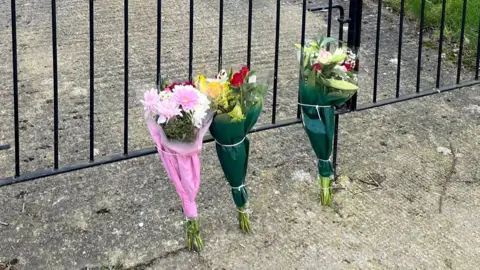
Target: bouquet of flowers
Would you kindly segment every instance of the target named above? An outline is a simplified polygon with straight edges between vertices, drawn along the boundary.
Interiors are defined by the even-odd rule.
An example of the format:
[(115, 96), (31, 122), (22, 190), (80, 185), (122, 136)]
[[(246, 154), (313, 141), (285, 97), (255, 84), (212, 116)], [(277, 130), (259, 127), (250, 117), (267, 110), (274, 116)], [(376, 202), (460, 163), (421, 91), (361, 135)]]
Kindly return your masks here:
[(211, 124), (214, 112), (209, 112), (210, 104), (208, 97), (193, 86), (190, 82), (180, 83), (174, 83), (169, 86), (163, 81), (159, 92), (156, 88), (145, 92), (143, 101), (145, 116), (150, 134), (156, 144), (158, 152), (167, 173), (181, 199), (186, 222), (187, 245), (189, 249), (196, 248), (200, 249), (204, 246), (200, 235), (197, 217), (197, 208), (195, 200), (199, 189), (200, 181), (200, 162), (198, 154), (201, 150), (204, 136)]
[(331, 158), (333, 145), (333, 139), (335, 130), (334, 115), (334, 106), (341, 105), (350, 99), (356, 92), (358, 88), (356, 84), (356, 75), (352, 72), (355, 65), (355, 55), (347, 49), (338, 46), (332, 54), (327, 48), (333, 49), (338, 42), (336, 39), (328, 37), (322, 37), (303, 48), (303, 55), (300, 55), (301, 50), (301, 46), (297, 44), (297, 49), (299, 49), (299, 57), (303, 57), (302, 65), (302, 73), (303, 79), (300, 83), (300, 100), (299, 104), (301, 108), (303, 125), (318, 159), (318, 168), (319, 176), (317, 180), (320, 186), (321, 204), (329, 206), (332, 204), (332, 192), (334, 172), (333, 166)]
[(256, 82), (255, 71), (250, 70), (246, 67), (244, 67), (234, 75), (231, 68), (229, 73), (223, 70), (213, 79), (206, 79), (203, 75), (197, 76), (197, 84), (201, 92), (207, 94), (212, 101), (212, 106), (217, 112), (210, 127), (210, 132), (216, 142), (216, 149), (220, 162), (222, 168), (226, 178), (231, 187), (232, 196), (237, 208), (239, 223), (241, 230), (246, 233), (251, 231), (248, 207), (248, 194), (245, 186), (250, 144), (247, 134), (254, 126), (261, 112), (263, 105), (263, 98), (268, 89), (267, 84), (260, 84)]

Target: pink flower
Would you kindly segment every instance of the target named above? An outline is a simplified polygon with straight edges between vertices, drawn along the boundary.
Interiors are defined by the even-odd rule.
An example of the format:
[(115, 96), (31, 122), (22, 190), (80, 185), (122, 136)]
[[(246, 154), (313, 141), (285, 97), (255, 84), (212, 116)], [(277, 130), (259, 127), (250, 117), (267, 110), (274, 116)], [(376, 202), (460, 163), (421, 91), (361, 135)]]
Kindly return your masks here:
[(166, 87), (163, 91), (164, 92), (171, 93), (172, 92), (170, 88)]
[(331, 62), (332, 58), (332, 54), (329, 52), (323, 49), (321, 51), (320, 49), (319, 55), (315, 61), (323, 65), (329, 65)]
[(199, 97), (196, 90), (193, 86), (189, 85), (181, 86), (183, 85), (178, 85), (174, 87), (173, 92), (174, 92), (173, 96), (174, 100), (180, 104), (182, 106), (183, 110), (194, 110), (194, 108), (197, 104), (199, 99)]
[(152, 89), (150, 90), (145, 92), (144, 95), (144, 99), (142, 102), (144, 106), (144, 110), (147, 111), (153, 111), (160, 99), (156, 89)]
[(170, 119), (176, 116), (180, 116), (182, 115), (181, 110), (179, 107), (179, 105), (175, 100), (171, 99), (162, 99), (155, 107), (154, 113), (158, 114), (159, 116), (158, 120), (156, 121), (160, 124), (162, 124), (166, 122)]
[(335, 67), (339, 69), (343, 72), (347, 72), (348, 70), (346, 66), (342, 65), (343, 66), (337, 66)]
[(327, 57), (331, 54), (326, 50), (322, 49), (321, 51), (320, 49), (319, 56), (322, 57)]

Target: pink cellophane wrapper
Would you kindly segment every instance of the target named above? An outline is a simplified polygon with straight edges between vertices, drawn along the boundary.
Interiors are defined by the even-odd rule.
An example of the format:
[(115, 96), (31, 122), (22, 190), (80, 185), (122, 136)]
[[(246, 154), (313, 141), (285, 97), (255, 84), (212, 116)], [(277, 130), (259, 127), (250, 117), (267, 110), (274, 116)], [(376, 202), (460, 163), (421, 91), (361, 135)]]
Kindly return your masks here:
[(214, 113), (209, 113), (204, 119), (201, 127), (198, 131), (195, 141), (188, 143), (181, 143), (168, 140), (162, 128), (151, 118), (147, 119), (148, 128), (152, 138), (156, 144), (158, 152), (168, 176), (173, 184), (182, 201), (182, 205), (185, 217), (197, 217), (197, 207), (195, 199), (199, 190), (200, 182), (200, 161), (198, 155), (202, 148), (203, 140), (204, 135), (208, 130), (213, 118)]

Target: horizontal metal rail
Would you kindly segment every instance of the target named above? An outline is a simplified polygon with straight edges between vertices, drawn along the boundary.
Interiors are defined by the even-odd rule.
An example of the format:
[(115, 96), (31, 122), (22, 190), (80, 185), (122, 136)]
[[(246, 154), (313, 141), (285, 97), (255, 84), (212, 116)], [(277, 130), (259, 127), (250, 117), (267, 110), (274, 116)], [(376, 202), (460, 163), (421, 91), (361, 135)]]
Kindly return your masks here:
[[(0, 179), (0, 186), (8, 185), (83, 169), (157, 153), (155, 147), (129, 151), (128, 125), (129, 85), (129, 42), (128, 27), (129, 19), (128, 0), (124, 0), (124, 27), (123, 31), (124, 51), (124, 100), (123, 104), (124, 118), (123, 152), (106, 157), (94, 158), (95, 134), (94, 115), (95, 89), (94, 62), (95, 58), (94, 43), (94, 0), (89, 0), (89, 45), (90, 49), (89, 96), (90, 101), (89, 116), (89, 131), (90, 135), (89, 156), (89, 161), (75, 163), (62, 166), (59, 161), (58, 105), (57, 23), (56, 0), (51, 1), (52, 23), (51, 28), (52, 32), (53, 90), (54, 102), (53, 106), (54, 124), (53, 136), (54, 152), (54, 163), (52, 168), (21, 174), (20, 167), (20, 149), (18, 67), (16, 11), (16, 0), (11, 0), (12, 39), (13, 110), (14, 136), (14, 157), (15, 161), (13, 176)], [(457, 62), (456, 84), (449, 86), (440, 86), (442, 60), (441, 55), (444, 40), (440, 37), (435, 88), (420, 89), (421, 63), (425, 0), (422, 0), (422, 8), (421, 12), (416, 85), (416, 93), (400, 95), (400, 66), (402, 49), (404, 0), (401, 1), (401, 12), (398, 51), (397, 78), (394, 98), (377, 101), (378, 57), (381, 23), (382, 0), (380, 0), (378, 10), (374, 76), (373, 99), (371, 103), (356, 105), (356, 95), (350, 103), (336, 110), (336, 122), (335, 129), (338, 130), (339, 115), (345, 114), (354, 111), (361, 111), (466, 87), (480, 85), (479, 77), (480, 59), (480, 21), (479, 26), (475, 77), (473, 81), (461, 82), (463, 44), (465, 32), (466, 0), (463, 4), (462, 23), (462, 30), (460, 36), (460, 49)], [(348, 44), (356, 49), (360, 48), (362, 0), (350, 0), (349, 18), (345, 18), (345, 9), (340, 5), (333, 5), (332, 0), (328, 0), (328, 6), (316, 6), (307, 8), (307, 0), (302, 0), (302, 15), (301, 44), (305, 44), (306, 11), (314, 12), (324, 10), (328, 11), (328, 20), (327, 35), (331, 35), (332, 11), (338, 9), (339, 39), (343, 41), (343, 24), (349, 23)], [(278, 70), (279, 62), (281, 0), (276, 1), (275, 52), (272, 115), (272, 123), (254, 127), (252, 133), (301, 123), (299, 111), (296, 119), (277, 120)], [(161, 77), (161, 38), (162, 26), (161, 17), (162, 11), (161, 0), (157, 0), (157, 33), (156, 40), (157, 44), (156, 59), (157, 72), (156, 79), (158, 87)], [(188, 71), (190, 80), (193, 74), (194, 0), (190, 0), (189, 11), (189, 22), (190, 26), (189, 35)], [(252, 64), (252, 38), (253, 0), (248, 0), (247, 51), (247, 65)], [(218, 48), (218, 70), (222, 67), (224, 0), (220, 0)], [(445, 0), (442, 0), (442, 14), (440, 30), (442, 34), (445, 27)], [(336, 135), (334, 143), (334, 164), (336, 164), (336, 158), (338, 139)], [(10, 144), (0, 145), (0, 150), (10, 150)], [(212, 137), (205, 137), (204, 142), (213, 142)]]
[[(56, 170), (54, 169), (46, 169), (24, 174), (17, 177), (11, 177), (0, 179), (0, 187), (45, 177), (57, 175), (82, 169), (94, 167), (101, 165), (127, 160), (157, 153), (156, 147), (149, 148), (131, 151), (127, 154), (116, 154), (108, 157), (96, 159), (94, 162), (81, 162), (64, 166)], [(301, 123), (301, 119), (291, 119), (289, 120), (279, 121), (275, 124), (266, 124), (252, 129), (251, 133), (259, 132), (276, 128), (283, 127)], [(214, 141), (211, 136), (206, 136), (204, 140), (205, 143)]]
[(409, 94), (402, 95), (398, 98), (394, 98), (382, 100), (377, 102), (366, 104), (362, 104), (357, 106), (356, 111), (361, 111), (374, 108), (397, 103), (404, 101), (410, 100), (423, 97), (454, 90), (466, 87), (477, 86), (475, 85), (480, 85), (480, 81), (476, 80), (465, 82), (460, 84), (431, 89), (413, 93)]

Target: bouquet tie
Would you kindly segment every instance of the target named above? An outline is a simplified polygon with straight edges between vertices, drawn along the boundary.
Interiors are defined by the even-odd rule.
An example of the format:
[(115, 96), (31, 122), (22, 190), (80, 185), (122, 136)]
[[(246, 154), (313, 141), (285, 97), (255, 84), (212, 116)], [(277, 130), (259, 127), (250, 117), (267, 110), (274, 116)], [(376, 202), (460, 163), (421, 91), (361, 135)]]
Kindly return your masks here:
[(250, 148), (250, 141), (247, 135), (255, 125), (262, 111), (264, 96), (268, 90), (268, 84), (264, 84), (257, 82), (257, 77), (254, 71), (245, 66), (237, 72), (221, 70), (215, 78), (207, 78), (202, 75), (196, 76), (196, 85), (198, 85), (201, 92), (206, 93), (213, 102), (213, 108), (217, 111), (210, 128), (210, 133), (216, 143), (215, 147), (226, 181), (230, 184), (233, 201), (237, 209), (239, 225), (241, 231), (247, 233), (251, 231), (248, 207), (248, 193), (245, 183), (247, 171)]
[(168, 86), (166, 81), (162, 80), (160, 89), (154, 88), (144, 93), (143, 103), (148, 130), (157, 148), (158, 154), (163, 164), (167, 175), (181, 199), (183, 211), (187, 245), (188, 249), (202, 249), (203, 243), (200, 234), (196, 200), (200, 185), (200, 161), (199, 156), (202, 146), (203, 137), (208, 130), (215, 112), (210, 110), (210, 102), (206, 94), (202, 93), (189, 82), (179, 83), (174, 83)]
[(314, 107), (318, 109), (319, 108), (329, 108), (332, 106), (326, 105), (328, 106), (320, 105), (315, 105), (309, 104), (299, 103), (297, 104), (301, 106)]
[(243, 136), (243, 139), (237, 143), (229, 145), (225, 145), (220, 143), (216, 140), (215, 141), (217, 144), (223, 147), (234, 147), (239, 145), (243, 143), (247, 137), (246, 135), (244, 138)]
[(237, 208), (237, 211), (241, 214), (251, 215), (253, 212), (254, 211), (250, 209), (250, 208), (242, 210)]
[(245, 188), (246, 186), (246, 184), (243, 184), (237, 187), (230, 187), (235, 190), (241, 191), (241, 188)]
[[(314, 107), (316, 109), (318, 117), (319, 117), (320, 120), (321, 118), (321, 117), (320, 113), (319, 108), (329, 108), (333, 106), (316, 105), (300, 103), (299, 101), (298, 105), (307, 107)], [(302, 111), (303, 113), (303, 109), (302, 107)]]
[(300, 92), (298, 103), (301, 108), (302, 123), (316, 156), (318, 160), (317, 165), (319, 175), (317, 179), (320, 189), (320, 200), (322, 205), (332, 206), (332, 191), (334, 184), (334, 169), (331, 158), (335, 133), (335, 107), (340, 106), (354, 96), (358, 88), (355, 67), (357, 60), (352, 50), (346, 48), (334, 38), (322, 36), (317, 40), (311, 42), (307, 45), (297, 44), (299, 61), (301, 68)]

